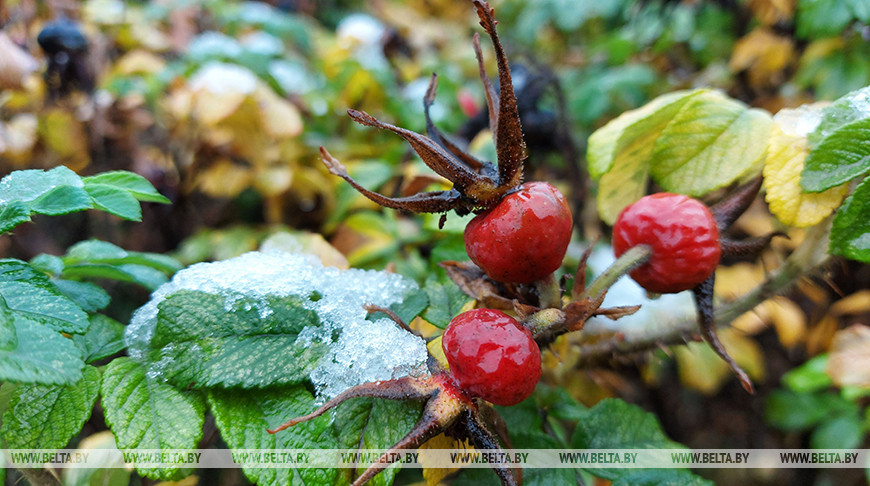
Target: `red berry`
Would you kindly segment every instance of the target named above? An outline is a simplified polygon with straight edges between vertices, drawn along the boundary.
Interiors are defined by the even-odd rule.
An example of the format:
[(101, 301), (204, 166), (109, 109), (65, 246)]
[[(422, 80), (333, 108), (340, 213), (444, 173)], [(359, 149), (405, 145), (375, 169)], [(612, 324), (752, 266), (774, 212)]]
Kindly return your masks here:
[(571, 237), (572, 223), (571, 211), (565, 198), (554, 186), (544, 182), (530, 182), (520, 186), (518, 190), (505, 196), (496, 206), (478, 215), (465, 228), (465, 246), (470, 259), (492, 279), (503, 282), (520, 283), (530, 283), (545, 277), (560, 267)]
[(456, 316), (443, 334), (442, 345), (452, 375), (461, 389), (473, 396), (478, 397), (498, 405), (508, 406), (519, 403), (531, 395), (541, 375), (541, 353), (530, 332), (513, 318), (500, 311), (488, 309), (475, 309)]
[(705, 281), (714, 271), (720, 260), (721, 252), (718, 227), (709, 209), (699, 201), (683, 195), (667, 193), (659, 193), (644, 197), (622, 211), (613, 227), (613, 247), (617, 258), (631, 247), (643, 244), (651, 246), (652, 251), (651, 260), (630, 272), (631, 277), (646, 290), (659, 293), (674, 293), (693, 288)]

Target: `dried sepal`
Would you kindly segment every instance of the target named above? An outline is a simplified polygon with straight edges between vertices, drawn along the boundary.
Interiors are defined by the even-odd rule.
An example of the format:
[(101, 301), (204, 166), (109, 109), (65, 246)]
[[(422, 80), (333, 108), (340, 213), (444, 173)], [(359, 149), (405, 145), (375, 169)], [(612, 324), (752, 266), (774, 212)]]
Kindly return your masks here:
[(720, 233), (729, 227), (747, 210), (754, 200), (762, 185), (763, 180), (760, 176), (736, 189), (733, 193), (729, 195), (721, 201), (711, 206), (710, 210), (716, 223)]
[(716, 332), (713, 305), (713, 292), (715, 280), (715, 273), (701, 284), (693, 289), (694, 296), (698, 314), (698, 319), (701, 335), (705, 341), (709, 344), (716, 354), (724, 360), (736, 375), (744, 389), (751, 394), (754, 393), (754, 387), (748, 375), (734, 360), (728, 353), (720, 341)]
[[(433, 74), (424, 101), (428, 137), (384, 122), (362, 111), (348, 110), (348, 114), (356, 123), (390, 131), (404, 138), (428, 166), (439, 175), (453, 183), (453, 189), (446, 191), (419, 193), (409, 197), (393, 198), (365, 189), (350, 177), (344, 167), (321, 146), (321, 158), (330, 172), (344, 179), (363, 195), (381, 206), (414, 212), (445, 212), (453, 210), (462, 215), (492, 207), (522, 182), (522, 170), (525, 149), (516, 98), (507, 61), (496, 32), (492, 10), (486, 2), (473, 0), (482, 24), (493, 43), (498, 67), (500, 88), (498, 95), (485, 73), (477, 34), (473, 42), (486, 92), (498, 159), (497, 164), (480, 160), (462, 150), (443, 135), (432, 122), (429, 111), (435, 97), (437, 78)], [(443, 225), (444, 217), (438, 225)]]

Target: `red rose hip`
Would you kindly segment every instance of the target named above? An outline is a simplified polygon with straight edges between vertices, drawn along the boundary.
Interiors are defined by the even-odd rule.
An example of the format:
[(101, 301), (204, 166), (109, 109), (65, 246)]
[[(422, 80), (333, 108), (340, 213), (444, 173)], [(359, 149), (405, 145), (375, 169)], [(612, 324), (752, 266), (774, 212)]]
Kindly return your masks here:
[(667, 193), (659, 193), (644, 197), (622, 210), (613, 228), (613, 248), (617, 257), (636, 245), (649, 245), (652, 251), (649, 261), (630, 272), (630, 276), (645, 289), (659, 293), (674, 293), (693, 288), (705, 281), (714, 271), (720, 260), (721, 252), (718, 227), (710, 210), (698, 200), (682, 195)]
[(465, 228), (465, 246), (470, 259), (490, 277), (497, 281), (513, 283), (530, 283), (545, 277), (560, 267), (570, 240), (573, 222), (570, 209), (564, 196), (551, 184), (543, 182), (524, 183), (516, 192), (508, 194), (494, 207), (478, 215)]
[(475, 309), (456, 316), (450, 323), (442, 337), (442, 347), (450, 367), (450, 372), (459, 387), (471, 396), (478, 397), (498, 405), (508, 406), (519, 403), (531, 395), (541, 375), (541, 353), (530, 332), (513, 318), (500, 311), (488, 309)]

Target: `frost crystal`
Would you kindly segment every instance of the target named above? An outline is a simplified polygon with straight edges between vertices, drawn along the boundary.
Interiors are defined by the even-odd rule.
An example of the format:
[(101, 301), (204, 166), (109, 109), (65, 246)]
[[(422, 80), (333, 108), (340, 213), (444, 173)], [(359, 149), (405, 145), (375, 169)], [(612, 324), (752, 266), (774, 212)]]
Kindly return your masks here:
[[(299, 296), (305, 298), (303, 306), (318, 313), (322, 326), (305, 328), (298, 338), (308, 342), (326, 342), (331, 352), (322, 358), (310, 376), (322, 398), (329, 398), (354, 385), (424, 372), (427, 355), (425, 344), (421, 339), (401, 329), (388, 318), (368, 322), (363, 304), (387, 306), (400, 302), (405, 294), (417, 285), (399, 275), (376, 271), (344, 270), (323, 266), (314, 256), (275, 252), (252, 252), (224, 261), (197, 264), (180, 271), (170, 281), (157, 289), (149, 301), (134, 314), (125, 336), (129, 354), (135, 359), (144, 360), (156, 325), (159, 302), (181, 290), (194, 290), (225, 296), (225, 309), (230, 310), (253, 300), (261, 317), (266, 317), (273, 312), (266, 301), (269, 296)], [(150, 368), (156, 379), (160, 374), (160, 362)]]

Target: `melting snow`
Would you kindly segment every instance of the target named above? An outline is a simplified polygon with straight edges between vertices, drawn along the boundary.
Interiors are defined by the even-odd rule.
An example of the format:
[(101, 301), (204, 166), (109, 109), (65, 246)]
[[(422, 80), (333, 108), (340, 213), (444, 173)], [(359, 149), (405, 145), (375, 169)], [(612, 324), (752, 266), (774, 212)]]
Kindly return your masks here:
[[(310, 376), (322, 398), (332, 397), (354, 385), (424, 372), (427, 355), (425, 344), (421, 339), (402, 330), (386, 317), (373, 322), (366, 320), (365, 304), (387, 306), (400, 302), (405, 294), (416, 287), (415, 283), (397, 274), (353, 269), (343, 271), (333, 267), (324, 267), (314, 256), (276, 252), (252, 252), (224, 261), (197, 264), (180, 271), (170, 281), (157, 289), (150, 300), (133, 315), (125, 337), (130, 355), (135, 359), (144, 359), (156, 324), (158, 306), (167, 296), (184, 289), (201, 291), (225, 296), (225, 307), (231, 311), (242, 297), (253, 300), (261, 317), (266, 317), (272, 313), (267, 303), (267, 296), (294, 296), (309, 297), (317, 291), (319, 298), (305, 300), (303, 305), (319, 314), (322, 326), (305, 328), (298, 338), (306, 342), (328, 342), (331, 351), (323, 358)], [(160, 377), (160, 365), (151, 367), (153, 377)], [(333, 339), (333, 331), (341, 329), (338, 337)]]

